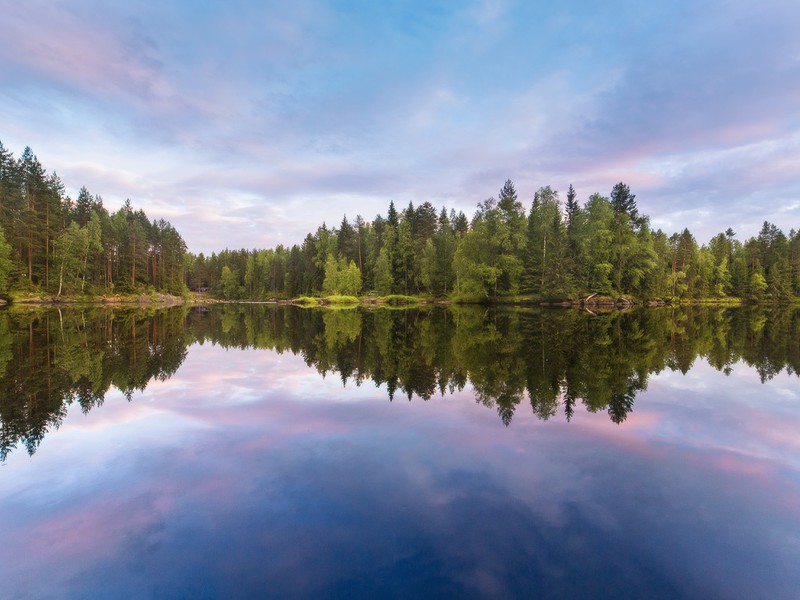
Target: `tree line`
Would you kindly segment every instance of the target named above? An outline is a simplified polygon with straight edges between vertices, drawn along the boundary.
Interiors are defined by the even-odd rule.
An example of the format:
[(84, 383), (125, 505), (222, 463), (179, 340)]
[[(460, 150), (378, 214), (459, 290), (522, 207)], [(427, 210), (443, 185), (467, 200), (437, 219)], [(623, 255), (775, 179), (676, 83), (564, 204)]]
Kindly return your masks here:
[(671, 235), (651, 228), (648, 217), (639, 213), (634, 195), (627, 184), (617, 183), (607, 197), (595, 192), (581, 206), (571, 185), (563, 203), (558, 192), (549, 186), (537, 190), (526, 213), (512, 182), (507, 180), (497, 196), (481, 202), (471, 220), (462, 212), (437, 210), (428, 202), (398, 211), (391, 201), (387, 214), (367, 223), (360, 215), (352, 223), (345, 215), (338, 227), (328, 228), (325, 222), (299, 244), (258, 250), (227, 250), (207, 256), (191, 256), (187, 282), (192, 289), (208, 288), (222, 298), (257, 300), (308, 295), (409, 294), (484, 299), (522, 295), (541, 300), (574, 299), (594, 293), (616, 297), (624, 295), (639, 299), (691, 299), (736, 297), (751, 301), (786, 302), (800, 295), (800, 234), (793, 229), (787, 234), (766, 221), (758, 235), (741, 243), (730, 228), (700, 246), (688, 228)]
[(635, 195), (625, 183), (617, 183), (606, 197), (595, 192), (581, 205), (571, 185), (564, 201), (550, 185), (536, 191), (528, 208), (524, 208), (510, 179), (496, 196), (479, 203), (473, 217), (426, 202), (397, 210), (391, 201), (387, 213), (367, 222), (360, 216), (331, 228), (324, 223), (298, 244), (267, 249), (224, 250), (207, 256), (189, 254), (182, 236), (167, 220), (150, 220), (141, 209), (135, 210), (128, 200), (113, 214), (104, 207), (102, 198), (82, 187), (76, 199), (68, 197), (57, 173), (47, 173), (29, 147), (16, 159), (0, 142), (0, 294), (11, 289), (53, 295), (96, 294), (156, 290), (180, 295), (187, 289), (207, 289), (226, 299), (260, 300), (325, 295), (425, 295), (480, 300), (522, 296), (536, 300), (576, 299), (591, 294), (649, 299), (741, 298), (749, 301), (785, 303), (800, 296), (800, 233), (792, 229), (788, 234), (766, 221), (757, 236), (741, 242), (730, 228), (700, 246), (689, 229), (670, 235), (650, 227), (649, 218), (638, 211)]
[(117, 212), (110, 212), (104, 207), (102, 198), (83, 187), (75, 200), (65, 194), (65, 187), (56, 172), (48, 174), (30, 148), (26, 147), (18, 159), (0, 143), (0, 294), (12, 290), (39, 292), (55, 296), (70, 294), (102, 294), (141, 291), (148, 288), (180, 295), (185, 289), (186, 244), (175, 228), (163, 219), (150, 221), (142, 209), (135, 210), (128, 199)]

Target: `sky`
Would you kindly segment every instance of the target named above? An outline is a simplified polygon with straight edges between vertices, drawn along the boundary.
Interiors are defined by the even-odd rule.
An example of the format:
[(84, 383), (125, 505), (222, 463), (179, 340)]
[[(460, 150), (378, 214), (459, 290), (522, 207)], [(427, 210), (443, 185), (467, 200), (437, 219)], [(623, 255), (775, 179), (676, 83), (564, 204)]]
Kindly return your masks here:
[(670, 233), (689, 227), (701, 244), (731, 226), (741, 239), (757, 234), (765, 219), (787, 231), (800, 228), (800, 4), (795, 0), (677, 0), (660, 4), (625, 0), (545, 2), (481, 0), (463, 2), (336, 0), (259, 1), (29, 0), (4, 4), (0, 21), (0, 142), (17, 156), (29, 145), (48, 171), (57, 171), (73, 199), (84, 185), (113, 212), (128, 198), (152, 219), (169, 219), (194, 253), (298, 243), (323, 222), (336, 227), (344, 217), (385, 215), (391, 200), (399, 207), (426, 202), (472, 214), (477, 204), (498, 192), (507, 178), (513, 181), (526, 210), (538, 188), (549, 184), (564, 196), (571, 183), (584, 203), (593, 192), (607, 195), (617, 181), (628, 183), (652, 226)]

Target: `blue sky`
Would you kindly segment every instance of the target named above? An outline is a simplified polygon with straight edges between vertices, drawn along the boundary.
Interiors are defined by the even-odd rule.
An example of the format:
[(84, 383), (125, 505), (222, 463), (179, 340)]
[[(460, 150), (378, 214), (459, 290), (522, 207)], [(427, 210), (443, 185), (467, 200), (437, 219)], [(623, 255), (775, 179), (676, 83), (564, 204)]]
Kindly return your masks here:
[(297, 243), (324, 220), (332, 225), (360, 214), (369, 221), (393, 200), (399, 206), (426, 201), (468, 212), (512, 178), (526, 209), (539, 186), (550, 185), (564, 193), (571, 182), (584, 202), (592, 192), (608, 193), (616, 181), (628, 182), (654, 226), (670, 233), (688, 226), (702, 243), (731, 225), (741, 238), (755, 234), (765, 218), (787, 230), (800, 227), (800, 6), (796, 0), (675, 2), (523, 2), (488, 0), (468, 2), (332, 1), (257, 2), (31, 0), (4, 5), (0, 29), (0, 141), (17, 155), (29, 144), (47, 169), (59, 172), (73, 198), (84, 184), (115, 211), (127, 197), (152, 218), (170, 219), (194, 252)]

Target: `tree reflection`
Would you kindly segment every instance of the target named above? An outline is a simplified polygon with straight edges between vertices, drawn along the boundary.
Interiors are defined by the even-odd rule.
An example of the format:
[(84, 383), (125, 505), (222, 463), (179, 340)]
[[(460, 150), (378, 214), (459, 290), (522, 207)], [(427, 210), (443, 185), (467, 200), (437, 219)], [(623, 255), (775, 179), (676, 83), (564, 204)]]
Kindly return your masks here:
[[(729, 375), (740, 360), (756, 369), (764, 382), (784, 369), (791, 374), (800, 374), (800, 310), (745, 308), (643, 309), (594, 315), (579, 311), (459, 306), (401, 310), (352, 308), (338, 311), (259, 305), (225, 305), (217, 311), (190, 314), (191, 329), (199, 339), (209, 339), (224, 346), (269, 348), (303, 355), (307, 364), (324, 374), (336, 372), (345, 384), (349, 381), (359, 385), (366, 380), (386, 386), (390, 400), (397, 396), (429, 398), (463, 389), (469, 381), (474, 389), (476, 401), (495, 410), (504, 424), (508, 425), (526, 397), (535, 416), (545, 421), (562, 412), (569, 422), (580, 403), (590, 412), (606, 411), (613, 422), (622, 423), (633, 409), (636, 394), (646, 389), (649, 375), (668, 369), (687, 373), (698, 358), (705, 358), (713, 367)], [(238, 329), (219, 327), (220, 322), (238, 323)]]
[(152, 378), (165, 379), (176, 371), (187, 355), (184, 334), (185, 310), (173, 309), (150, 313), (144, 311), (72, 310), (0, 312), (0, 448), (0, 460), (4, 460), (10, 451), (20, 442), (30, 455), (35, 452), (47, 432), (60, 426), (70, 405), (77, 403), (84, 413), (101, 404), (111, 385), (122, 391), (129, 399), (134, 391), (143, 389)]
[(0, 461), (18, 444), (33, 454), (47, 432), (60, 426), (70, 405), (78, 404), (84, 413), (100, 405), (112, 384), (129, 399), (153, 379), (165, 379), (177, 371), (192, 343), (211, 343), (225, 347), (270, 349), (302, 356), (306, 363), (325, 376), (335, 374), (344, 385), (370, 382), (385, 387), (390, 400), (451, 394), (471, 383), (476, 401), (495, 411), (506, 426), (527, 400), (536, 417), (545, 421), (561, 414), (569, 422), (581, 407), (591, 412), (606, 411), (613, 422), (622, 423), (633, 409), (636, 395), (647, 388), (649, 375), (668, 369), (686, 373), (699, 357), (728, 375), (740, 361), (755, 368), (763, 382), (783, 371), (800, 374), (800, 310), (781, 310), (762, 307), (735, 309), (645, 309), (594, 315), (577, 311), (453, 306), (403, 310), (354, 308), (335, 310), (266, 305), (224, 305), (206, 309), (174, 308), (160, 311), (73, 309), (0, 312)]

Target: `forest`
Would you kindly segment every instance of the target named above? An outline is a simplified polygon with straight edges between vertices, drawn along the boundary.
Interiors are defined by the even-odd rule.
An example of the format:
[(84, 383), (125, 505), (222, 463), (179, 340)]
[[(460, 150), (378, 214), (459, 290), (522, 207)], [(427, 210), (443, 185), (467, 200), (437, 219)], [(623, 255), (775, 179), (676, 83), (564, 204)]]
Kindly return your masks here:
[(508, 179), (496, 197), (481, 202), (472, 218), (425, 202), (398, 211), (391, 201), (386, 216), (378, 215), (369, 223), (359, 216), (351, 223), (345, 215), (338, 227), (328, 228), (324, 223), (297, 245), (261, 250), (225, 250), (207, 257), (202, 254), (190, 257), (187, 282), (191, 289), (208, 288), (221, 298), (255, 300), (326, 295), (423, 295), (469, 301), (506, 299), (554, 300), (575, 299), (592, 294), (647, 300), (683, 301), (734, 298), (755, 302), (787, 303), (800, 295), (800, 233), (792, 229), (788, 234), (766, 221), (757, 236), (741, 242), (730, 228), (701, 246), (688, 229), (670, 235), (651, 229), (648, 217), (638, 212), (634, 194), (625, 183), (615, 184), (608, 197), (595, 193), (581, 206), (571, 185), (563, 203), (557, 191), (548, 186), (538, 189), (526, 213), (512, 182)]
[(186, 244), (175, 228), (163, 219), (150, 221), (142, 209), (135, 210), (128, 199), (116, 212), (109, 212), (100, 196), (91, 194), (84, 186), (74, 200), (65, 194), (65, 186), (55, 172), (48, 174), (30, 148), (26, 148), (18, 159), (0, 143), (0, 295), (8, 295), (10, 291), (48, 295), (54, 297), (85, 295), (104, 295), (139, 292), (151, 290), (180, 295), (185, 289)]
[(319, 296), (424, 296), (465, 301), (521, 300), (538, 301), (573, 300), (593, 294), (637, 300), (692, 301), (711, 299), (740, 299), (750, 302), (788, 303), (800, 297), (800, 233), (793, 229), (787, 233), (765, 221), (757, 236), (741, 241), (730, 227), (701, 246), (688, 228), (671, 234), (651, 229), (648, 216), (639, 213), (634, 192), (623, 182), (615, 184), (607, 197), (595, 192), (581, 204), (571, 184), (562, 202), (559, 192), (547, 185), (536, 191), (527, 209), (519, 199), (512, 180), (505, 181), (497, 196), (481, 201), (472, 217), (425, 202), (398, 210), (391, 200), (387, 213), (367, 222), (359, 215), (352, 222), (345, 216), (337, 227), (320, 226), (297, 244), (266, 249), (226, 249), (207, 256), (190, 254), (179, 232), (164, 219), (151, 220), (128, 200), (114, 213), (105, 208), (101, 197), (82, 187), (76, 199), (69, 198), (57, 173), (47, 173), (29, 147), (17, 158), (0, 143), (0, 294), (7, 296), (13, 291), (59, 297), (159, 291), (177, 295), (203, 290), (226, 300), (264, 300)]

